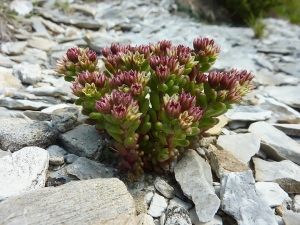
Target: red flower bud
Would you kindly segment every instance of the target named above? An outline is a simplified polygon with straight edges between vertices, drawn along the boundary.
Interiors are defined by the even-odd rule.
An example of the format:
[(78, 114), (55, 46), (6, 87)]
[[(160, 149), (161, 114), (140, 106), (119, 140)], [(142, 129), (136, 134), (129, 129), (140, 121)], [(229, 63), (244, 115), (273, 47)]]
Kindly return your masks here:
[(95, 106), (96, 110), (100, 112), (100, 113), (107, 114), (111, 112), (112, 104), (112, 102), (110, 96), (106, 96), (102, 97), (99, 101), (96, 101), (96, 105)]
[(191, 94), (189, 93), (182, 92), (180, 96), (180, 100), (179, 100), (181, 107), (181, 111), (185, 111), (188, 110), (195, 105), (196, 101), (196, 97), (195, 96), (191, 96)]
[(173, 101), (171, 101), (167, 103), (166, 107), (166, 111), (168, 116), (174, 119), (178, 118), (178, 117), (181, 112), (181, 106), (179, 102)]
[(142, 94), (143, 88), (141, 84), (135, 83), (131, 85), (131, 92), (132, 96), (138, 96)]
[(156, 67), (156, 75), (159, 81), (160, 80), (162, 82), (164, 82), (168, 80), (170, 76), (170, 70), (167, 66), (161, 65), (160, 65)]
[(125, 119), (127, 114), (127, 110), (126, 106), (122, 105), (124, 104), (120, 104), (118, 105), (114, 105), (112, 111), (111, 109), (112, 115), (115, 119), (116, 119), (121, 121)]
[(200, 120), (204, 113), (204, 110), (202, 109), (198, 106), (195, 106), (191, 107), (188, 111), (189, 116), (193, 116), (194, 120), (193, 118), (193, 122), (196, 122)]
[(84, 97), (85, 95), (82, 91), (82, 90), (84, 87), (84, 85), (80, 84), (77, 79), (75, 82), (72, 82), (73, 87), (72, 85), (71, 87), (72, 93), (76, 96), (80, 97)]
[(66, 54), (68, 59), (69, 60), (74, 63), (77, 63), (78, 61), (78, 57), (80, 54), (80, 50), (78, 48), (74, 47), (69, 49), (68, 49)]

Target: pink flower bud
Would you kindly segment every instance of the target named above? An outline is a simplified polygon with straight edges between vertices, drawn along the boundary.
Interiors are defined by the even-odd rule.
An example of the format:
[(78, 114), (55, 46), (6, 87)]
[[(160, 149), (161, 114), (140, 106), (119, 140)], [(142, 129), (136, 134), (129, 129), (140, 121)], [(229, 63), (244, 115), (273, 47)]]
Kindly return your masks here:
[(94, 79), (93, 74), (88, 71), (85, 71), (83, 72), (79, 74), (78, 74), (77, 78), (79, 83), (82, 83), (80, 84), (85, 85), (85, 83), (89, 83), (89, 84), (93, 83)]
[(100, 113), (107, 114), (111, 112), (111, 110), (112, 102), (110, 96), (106, 96), (102, 97), (99, 101), (96, 101), (96, 105), (95, 106), (96, 110), (100, 112)]
[(170, 70), (167, 66), (161, 65), (160, 65), (156, 67), (156, 75), (159, 81), (160, 80), (162, 82), (164, 82), (168, 80), (170, 76)]
[(80, 54), (80, 50), (78, 48), (74, 47), (69, 49), (68, 49), (66, 54), (68, 59), (69, 60), (74, 63), (77, 63), (78, 61), (78, 57)]
[(202, 109), (198, 106), (194, 106), (192, 107), (188, 110), (189, 117), (190, 116), (194, 117), (193, 118), (193, 122), (196, 122), (200, 120), (204, 113), (204, 110)]
[(123, 121), (126, 117), (127, 113), (127, 109), (126, 106), (122, 105), (124, 104), (120, 104), (118, 105), (114, 105), (112, 111), (111, 109), (112, 115), (113, 117), (118, 120)]
[(86, 54), (88, 57), (88, 59), (92, 62), (96, 62), (98, 60), (96, 52), (92, 50), (87, 49)]
[(166, 106), (166, 111), (168, 116), (174, 119), (178, 118), (178, 117), (181, 112), (181, 107), (180, 103), (172, 100), (173, 101), (169, 101)]
[(131, 92), (132, 96), (138, 96), (142, 94), (143, 88), (141, 84), (135, 83), (131, 85)]
[(189, 93), (182, 92), (180, 96), (180, 100), (181, 110), (184, 111), (188, 110), (195, 105), (196, 101), (196, 97), (195, 96), (191, 96), (191, 94)]
[(82, 90), (84, 87), (85, 86), (81, 84), (77, 81), (79, 80), (74, 81), (76, 82), (72, 82), (72, 86), (71, 87), (72, 93), (76, 96), (80, 97), (84, 97), (85, 95), (82, 91)]

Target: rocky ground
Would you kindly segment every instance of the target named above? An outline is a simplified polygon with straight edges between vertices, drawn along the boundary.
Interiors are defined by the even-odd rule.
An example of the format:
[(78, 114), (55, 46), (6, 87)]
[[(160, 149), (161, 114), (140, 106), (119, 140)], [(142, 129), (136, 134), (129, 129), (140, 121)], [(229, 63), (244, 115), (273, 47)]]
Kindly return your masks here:
[[(23, 25), (15, 29), (17, 42), (1, 42), (0, 68), (0, 224), (149, 224), (242, 225), (299, 225), (300, 217), (300, 64), (300, 27), (292, 25), (283, 20), (266, 19), (266, 35), (262, 40), (253, 39), (253, 31), (248, 28), (237, 28), (224, 25), (208, 25), (194, 21), (188, 17), (176, 14), (176, 5), (171, 0), (131, 1), (120, 0), (103, 2), (70, 1), (70, 6), (56, 5), (54, 0), (38, 1), (38, 6), (32, 6), (29, 1), (13, 1), (11, 7), (21, 14), (28, 14), (32, 17), (22, 19)], [(191, 151), (175, 165), (173, 170), (166, 174), (147, 173), (141, 180), (132, 182), (120, 177), (115, 168), (102, 159), (112, 139), (106, 134), (99, 135), (93, 127), (82, 123), (85, 118), (74, 104), (75, 96), (71, 95), (70, 84), (54, 72), (56, 61), (72, 46), (88, 47), (98, 52), (100, 48), (114, 42), (125, 44), (143, 44), (169, 38), (173, 43), (191, 46), (193, 39), (199, 36), (213, 38), (221, 48), (221, 55), (213, 69), (226, 70), (232, 68), (247, 69), (255, 75), (255, 90), (245, 98), (243, 103), (221, 117), (218, 125), (209, 131), (211, 136), (201, 140), (201, 147)]]

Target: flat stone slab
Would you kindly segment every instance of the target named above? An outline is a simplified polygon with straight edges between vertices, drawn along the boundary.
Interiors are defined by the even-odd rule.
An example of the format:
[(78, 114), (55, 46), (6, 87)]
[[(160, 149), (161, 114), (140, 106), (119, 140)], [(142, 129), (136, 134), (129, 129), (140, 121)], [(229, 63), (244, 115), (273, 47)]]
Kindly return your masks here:
[(48, 123), (40, 121), (29, 121), (24, 119), (18, 118), (0, 118), (0, 148), (4, 150), (17, 151), (24, 147), (29, 146), (35, 146), (43, 148), (47, 147), (56, 141), (57, 137), (57, 132), (54, 128), (49, 126)]
[(271, 124), (275, 127), (283, 132), (287, 135), (293, 136), (297, 136), (300, 137), (300, 124)]
[(59, 139), (60, 139), (64, 148), (69, 152), (82, 157), (87, 157), (87, 158), (96, 160), (100, 157), (101, 151), (104, 147), (104, 143), (101, 138), (101, 136), (97, 131), (94, 126), (88, 125), (80, 125), (65, 133), (59, 135)]
[(267, 155), (276, 160), (281, 160), (288, 159), (300, 165), (300, 145), (295, 141), (289, 137), (287, 135), (270, 124), (265, 122), (257, 122), (250, 125), (249, 130), (252, 133), (258, 135), (261, 139), (261, 149), (268, 154)]
[(224, 173), (225, 174), (232, 172), (241, 172), (246, 171), (251, 169), (245, 164), (238, 160), (233, 154), (228, 151), (224, 150), (214, 150), (209, 153), (210, 164), (212, 169), (220, 179)]
[(175, 177), (185, 195), (194, 202), (197, 214), (200, 222), (207, 222), (213, 219), (214, 216), (220, 205), (220, 201), (216, 194), (212, 185), (212, 177), (210, 165), (193, 150), (189, 150), (186, 154), (178, 163), (174, 168)]
[(257, 158), (253, 158), (254, 165), (255, 169), (255, 177), (256, 181), (263, 182), (274, 182), (279, 184), (281, 188), (287, 192), (288, 193), (300, 193), (300, 166), (299, 166), (292, 162), (288, 160), (284, 160), (280, 162), (270, 162)]
[(291, 211), (288, 211), (284, 213), (283, 216), (284, 224), (287, 225), (298, 225), (300, 220), (300, 213), (295, 213)]
[(230, 121), (263, 121), (268, 119), (271, 118), (272, 114), (272, 111), (266, 110), (261, 109), (259, 106), (244, 106), (238, 105), (240, 106), (234, 106), (234, 108), (230, 110), (225, 114), (224, 114), (229, 120)]
[(111, 178), (113, 175), (113, 168), (109, 168), (104, 166), (104, 165), (99, 163), (95, 161), (90, 160), (84, 157), (79, 157), (76, 161), (66, 167), (67, 173), (77, 177), (78, 179), (83, 180), (99, 178)]
[(251, 159), (251, 157), (257, 153), (259, 151), (260, 147), (260, 137), (254, 134), (248, 133), (247, 134), (225, 135), (220, 135), (217, 141), (217, 145), (221, 148), (230, 152), (243, 163), (247, 164)]
[(260, 198), (256, 192), (254, 184), (256, 184), (251, 171), (245, 171), (243, 172), (234, 172), (226, 174), (221, 178), (221, 187), (220, 191), (221, 201), (221, 207), (224, 212), (232, 216), (237, 221), (238, 225), (274, 225), (278, 225), (274, 214), (271, 208)]
[(275, 87), (268, 87), (264, 89), (264, 92), (271, 97), (290, 106), (294, 108), (300, 108), (300, 96), (299, 94), (300, 90), (300, 86), (280, 86)]
[(52, 188), (47, 188), (10, 198), (0, 203), (0, 224), (41, 224), (41, 222), (46, 225), (63, 224), (69, 225), (80, 224), (88, 224), (111, 225), (119, 224), (122, 225), (132, 224), (133, 225), (137, 224), (135, 208), (133, 198), (127, 190), (125, 185), (119, 180), (115, 178), (109, 179), (100, 179), (102, 178), (83, 181), (74, 181), (58, 187)]
[[(5, 157), (0, 158), (0, 201), (5, 198), (18, 195), (24, 193), (45, 187), (46, 175), (47, 171), (49, 162), (49, 155), (47, 151), (38, 147), (25, 147), (18, 151), (13, 153), (14, 154), (3, 156)], [(0, 225), (1, 223), (1, 215), (0, 217)]]

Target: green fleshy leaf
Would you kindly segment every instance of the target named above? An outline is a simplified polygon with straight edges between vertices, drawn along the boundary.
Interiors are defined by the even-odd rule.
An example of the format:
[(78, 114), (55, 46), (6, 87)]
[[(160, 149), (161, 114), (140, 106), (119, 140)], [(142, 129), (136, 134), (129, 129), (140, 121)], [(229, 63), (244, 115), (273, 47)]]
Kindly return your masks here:
[(133, 122), (134, 121), (125, 121), (124, 123), (120, 125), (122, 129), (128, 129), (131, 125), (132, 127)]
[(145, 122), (142, 126), (141, 125), (140, 132), (143, 136), (144, 135), (151, 129), (151, 123), (150, 122)]
[(154, 125), (155, 130), (159, 131), (162, 130), (163, 126), (163, 124), (162, 123), (158, 121), (159, 122), (155, 122)]
[(220, 115), (226, 112), (224, 111), (227, 111), (227, 108), (225, 104), (221, 102), (215, 102), (210, 104), (210, 109), (207, 110), (203, 116), (205, 118), (211, 117), (215, 117)]
[(167, 88), (171, 88), (174, 84), (174, 80), (170, 80), (170, 78), (166, 83), (166, 85), (169, 87)]
[(188, 136), (194, 136), (200, 133), (200, 129), (197, 127), (192, 127), (191, 130), (191, 132), (185, 134)]
[(114, 140), (115, 140), (120, 143), (123, 143), (122, 136), (119, 134), (114, 133), (107, 130), (108, 133), (110, 133), (108, 134), (114, 138)]
[(178, 145), (183, 147), (187, 147), (190, 143), (188, 140), (184, 139), (173, 138), (172, 141), (173, 144)]
[(134, 138), (132, 137), (127, 137), (124, 141), (124, 145), (126, 148), (130, 148), (135, 142)]
[(81, 105), (84, 100), (82, 98), (78, 98), (77, 100), (76, 98), (75, 104), (77, 105)]
[(157, 115), (154, 109), (150, 108), (148, 110), (148, 115), (149, 115), (152, 122), (155, 123), (157, 120)]
[(114, 145), (115, 147), (118, 151), (120, 155), (125, 156), (127, 155), (127, 151), (124, 146), (120, 143), (119, 142), (115, 142)]
[(157, 111), (160, 109), (160, 100), (158, 92), (152, 91), (150, 94), (150, 101), (153, 109)]
[(163, 128), (162, 129), (164, 133), (169, 134), (174, 134), (174, 130), (167, 124), (163, 124)]
[(172, 96), (174, 94), (178, 93), (179, 89), (179, 86), (175, 85), (173, 86), (166, 92), (170, 95), (168, 96)]
[(145, 116), (149, 108), (149, 99), (144, 99), (142, 103), (141, 104), (140, 110), (142, 114), (142, 116)]
[(104, 130), (105, 128), (105, 124), (103, 123), (97, 123), (96, 126), (97, 129)]
[(89, 115), (90, 118), (98, 120), (103, 119), (103, 117), (102, 113), (96, 112), (91, 112)]
[(198, 95), (197, 93), (196, 100), (197, 105), (201, 106), (200, 107), (205, 109), (207, 106), (207, 99), (205, 94), (203, 93), (199, 93)]
[(118, 134), (123, 134), (124, 132), (120, 127), (109, 123), (108, 122), (105, 126), (105, 129), (109, 132), (115, 133)]
[(135, 132), (139, 126), (141, 122), (140, 120), (136, 121), (132, 124), (131, 128), (130, 126), (126, 134), (126, 137), (133, 137), (133, 136)]
[(169, 88), (165, 83), (161, 83), (159, 84), (158, 85), (158, 90), (162, 92), (166, 92)]

